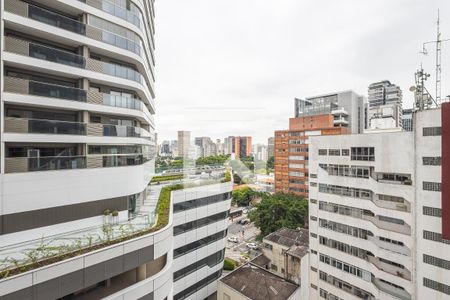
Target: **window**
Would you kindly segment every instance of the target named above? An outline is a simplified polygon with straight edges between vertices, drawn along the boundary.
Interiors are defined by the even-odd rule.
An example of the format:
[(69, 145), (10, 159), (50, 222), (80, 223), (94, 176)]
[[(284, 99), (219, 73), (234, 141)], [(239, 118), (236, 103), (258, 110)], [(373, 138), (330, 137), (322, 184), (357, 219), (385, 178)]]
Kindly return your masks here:
[(317, 200), (315, 199), (310, 199), (310, 202), (314, 204), (317, 204)]
[(310, 173), (309, 176), (311, 178), (317, 178), (317, 174)]
[(404, 203), (405, 201), (405, 199), (401, 197), (392, 196), (380, 194), (378, 196), (379, 200), (394, 202), (399, 203)]
[(432, 166), (441, 166), (441, 158), (440, 156), (438, 157), (423, 157), (423, 165)]
[(319, 288), (315, 285), (313, 284), (312, 284), (311, 283), (311, 287), (316, 290)]
[(227, 193), (226, 193), (199, 198), (190, 201), (180, 202), (182, 203), (177, 203), (173, 205), (174, 209), (174, 213), (181, 211), (183, 211), (195, 208), (224, 201), (229, 200), (231, 197), (231, 193), (229, 192)]
[(381, 216), (378, 216), (379, 220), (382, 221), (398, 224), (403, 225), (406, 223), (404, 221), (400, 219), (394, 218), (383, 216), (379, 215)]
[(321, 156), (326, 156), (327, 154), (327, 150), (325, 149), (319, 149), (318, 154)]
[(310, 269), (311, 267), (311, 271), (316, 272), (318, 271), (317, 268), (311, 266)]
[(305, 157), (303, 156), (289, 156), (289, 160), (305, 160)]
[(432, 207), (424, 206), (423, 207), (423, 214), (425, 215), (437, 217), (441, 217), (442, 216), (442, 212), (441, 209)]
[(291, 163), (290, 165), (289, 163), (289, 168), (298, 168), (302, 169), (304, 168), (304, 164), (295, 164)]
[(370, 282), (371, 280), (372, 274), (368, 271), (362, 269), (352, 265), (345, 262), (340, 261), (332, 257), (325, 255), (321, 253), (319, 257), (319, 260), (323, 263), (327, 264), (341, 270), (345, 272), (361, 278), (366, 281)]
[(313, 216), (310, 216), (310, 219), (313, 221), (317, 221), (317, 217)]
[(429, 240), (430, 240), (447, 244), (450, 244), (450, 240), (443, 239), (441, 234), (429, 231), (424, 230), (423, 233), (423, 238)]
[(368, 200), (372, 200), (372, 192), (369, 190), (355, 188), (340, 186), (331, 185), (323, 184), (319, 183), (319, 192), (324, 193), (339, 195), (349, 197), (366, 199)]
[(437, 267), (445, 269), (450, 270), (450, 261), (436, 257), (424, 254), (423, 255), (423, 259), (424, 263), (425, 263), (436, 266)]
[(290, 173), (289, 171), (289, 176), (302, 177), (306, 176), (305, 175), (305, 173), (303, 172), (299, 172), (291, 171)]
[(341, 152), (342, 156), (349, 156), (349, 149), (342, 149)]
[(404, 243), (400, 241), (394, 240), (387, 238), (382, 237), (378, 237), (380, 241), (382, 241), (387, 243), (396, 244), (394, 245), (404, 246)]
[(352, 147), (351, 150), (351, 160), (362, 161), (375, 161), (375, 152), (374, 147)]
[(423, 136), (440, 136), (441, 134), (441, 127), (424, 127), (423, 130)]
[(329, 149), (328, 151), (328, 155), (331, 156), (340, 156), (340, 149)]
[(428, 182), (424, 181), (423, 184), (423, 190), (432, 191), (441, 191), (441, 183), (437, 182)]
[(175, 236), (195, 229), (198, 228), (223, 220), (227, 218), (229, 214), (229, 211), (227, 211), (216, 214), (189, 222), (176, 226), (174, 226), (173, 231), (173, 233)]
[(310, 187), (317, 187), (317, 183), (313, 182), (310, 182)]
[(436, 290), (445, 294), (450, 295), (450, 286), (433, 280), (427, 278), (423, 278), (423, 285), (426, 287)]
[(312, 249), (311, 248), (311, 253), (315, 255), (317, 255), (317, 251), (316, 251)]
[(311, 237), (313, 238), (317, 238), (317, 234), (313, 233), (310, 233)]

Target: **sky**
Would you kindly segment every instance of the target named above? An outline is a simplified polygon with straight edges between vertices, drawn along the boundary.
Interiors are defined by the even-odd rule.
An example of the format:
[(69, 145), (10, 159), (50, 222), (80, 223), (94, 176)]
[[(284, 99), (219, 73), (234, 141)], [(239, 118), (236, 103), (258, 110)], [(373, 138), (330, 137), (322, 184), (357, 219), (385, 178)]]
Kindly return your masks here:
[[(432, 75), (427, 83), (428, 89), (434, 92), (435, 56), (435, 45), (427, 45), (428, 56), (420, 54), (423, 42), (436, 40), (436, 21), (438, 8), (440, 9), (442, 38), (450, 38), (450, 1), (446, 0), (211, 0), (157, 0), (155, 4), (156, 44), (156, 129), (159, 143), (163, 140), (176, 139), (178, 130), (190, 130), (193, 136), (209, 136), (214, 139), (234, 135), (252, 136), (254, 143), (267, 143), (267, 139), (275, 130), (288, 129), (288, 119), (294, 115), (294, 99), (350, 89), (367, 96), (367, 88), (370, 83), (387, 79), (403, 89), (404, 108), (412, 107), (413, 94), (408, 90), (414, 83), (414, 73), (423, 62), (424, 70)], [(442, 96), (450, 95), (450, 40), (442, 45)]]

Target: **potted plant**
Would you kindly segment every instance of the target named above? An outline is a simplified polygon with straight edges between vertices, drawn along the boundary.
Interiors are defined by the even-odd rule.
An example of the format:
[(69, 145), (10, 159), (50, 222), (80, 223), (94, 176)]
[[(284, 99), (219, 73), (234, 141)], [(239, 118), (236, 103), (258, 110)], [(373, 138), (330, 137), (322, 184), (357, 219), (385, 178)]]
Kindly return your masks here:
[(113, 210), (111, 214), (113, 218), (113, 222), (116, 223), (118, 223), (118, 219), (119, 213), (117, 210)]
[(106, 209), (103, 213), (104, 219), (104, 223), (109, 223), (110, 216), (111, 212), (109, 209)]

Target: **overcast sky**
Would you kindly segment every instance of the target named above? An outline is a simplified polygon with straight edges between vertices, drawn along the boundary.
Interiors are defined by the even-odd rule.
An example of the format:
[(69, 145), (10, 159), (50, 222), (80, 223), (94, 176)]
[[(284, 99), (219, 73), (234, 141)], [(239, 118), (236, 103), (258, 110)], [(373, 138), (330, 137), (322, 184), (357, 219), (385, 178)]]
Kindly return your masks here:
[[(441, 11), (442, 38), (450, 38), (450, 0), (222, 0), (157, 0), (155, 4), (156, 10), (156, 123), (159, 141), (176, 138), (177, 130), (191, 130), (193, 136), (208, 136), (221, 139), (229, 135), (252, 135), (255, 142), (265, 143), (274, 130), (288, 128), (288, 119), (294, 115), (294, 97), (306, 97), (331, 92), (352, 89), (361, 94), (367, 95), (367, 86), (373, 82), (386, 79), (402, 87), (404, 96), (404, 108), (412, 105), (412, 94), (408, 89), (414, 82), (414, 73), (422, 60), (427, 72), (434, 74), (435, 45), (428, 46), (429, 56), (419, 55), (423, 42), (435, 39), (437, 8)], [(450, 94), (450, 42), (443, 44), (443, 55), (442, 96)], [(428, 88), (434, 91), (434, 78), (428, 81)]]

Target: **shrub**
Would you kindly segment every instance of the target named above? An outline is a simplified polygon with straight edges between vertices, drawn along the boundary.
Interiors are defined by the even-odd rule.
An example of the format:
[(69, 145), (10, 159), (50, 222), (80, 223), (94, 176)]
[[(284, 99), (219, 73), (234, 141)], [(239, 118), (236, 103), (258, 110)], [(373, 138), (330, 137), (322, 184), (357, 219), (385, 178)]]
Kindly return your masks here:
[(226, 270), (231, 271), (235, 269), (235, 264), (231, 259), (225, 258), (224, 262), (224, 266), (223, 269)]

